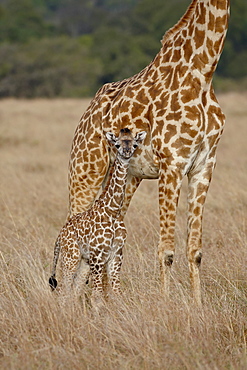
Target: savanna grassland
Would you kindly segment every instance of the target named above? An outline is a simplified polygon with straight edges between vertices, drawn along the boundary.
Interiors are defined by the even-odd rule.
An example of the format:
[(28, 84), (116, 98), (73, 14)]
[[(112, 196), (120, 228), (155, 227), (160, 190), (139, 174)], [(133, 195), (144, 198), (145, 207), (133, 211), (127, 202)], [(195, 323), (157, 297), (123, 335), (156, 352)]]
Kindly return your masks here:
[(176, 257), (172, 269), (172, 294), (168, 302), (160, 294), (157, 248), (159, 234), (157, 188), (157, 180), (144, 181), (134, 197), (126, 219), (129, 237), (125, 248), (122, 275), (123, 298), (108, 304), (100, 315), (84, 309), (77, 301), (65, 308), (60, 306), (49, 288), (48, 283), (53, 255), (53, 246), (58, 232), (65, 220), (68, 206), (67, 171), (70, 147), (74, 131), (81, 114), (88, 104), (89, 100), (18, 100), (10, 99), (0, 101), (0, 272), (0, 369), (209, 369), (247, 369), (247, 141), (247, 94), (230, 93), (218, 98), (227, 117), (226, 128), (218, 149), (218, 162), (208, 196), (204, 215), (203, 254), (201, 269), (203, 300), (203, 311), (196, 310), (191, 303), (188, 270), (185, 254), (186, 206), (186, 180), (183, 187), (177, 216)]

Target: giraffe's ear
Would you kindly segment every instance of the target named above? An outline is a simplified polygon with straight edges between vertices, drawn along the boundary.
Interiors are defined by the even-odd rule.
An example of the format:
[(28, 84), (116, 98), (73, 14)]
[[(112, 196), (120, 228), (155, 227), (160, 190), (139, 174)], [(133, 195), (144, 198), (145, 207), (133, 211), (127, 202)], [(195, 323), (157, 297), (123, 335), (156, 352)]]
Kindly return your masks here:
[(143, 131), (138, 133), (137, 133), (135, 137), (136, 142), (141, 143), (139, 142), (143, 142), (147, 134), (145, 131)]
[(115, 144), (116, 140), (117, 140), (116, 136), (112, 133), (111, 132), (107, 132), (105, 135), (107, 139), (110, 143)]

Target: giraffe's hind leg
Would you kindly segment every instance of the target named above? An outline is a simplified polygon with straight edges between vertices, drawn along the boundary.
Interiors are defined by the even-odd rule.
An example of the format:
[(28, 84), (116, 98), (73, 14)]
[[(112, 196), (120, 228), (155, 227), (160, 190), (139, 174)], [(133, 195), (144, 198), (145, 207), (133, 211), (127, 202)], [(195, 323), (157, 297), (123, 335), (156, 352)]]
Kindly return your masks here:
[(74, 282), (79, 266), (79, 260), (78, 263), (71, 264), (69, 265), (67, 264), (62, 267), (62, 279), (61, 286), (59, 290), (60, 293), (65, 296), (69, 296), (73, 293), (75, 292), (75, 287)]
[(201, 294), (199, 270), (202, 257), (202, 226), (203, 210), (215, 163), (213, 158), (205, 167), (188, 175), (188, 214), (187, 237), (187, 255), (189, 264), (190, 278), (193, 297), (195, 302), (201, 307)]
[(160, 266), (161, 282), (161, 288), (165, 296), (168, 297), (170, 289), (170, 272), (173, 261), (175, 249), (174, 241), (175, 237), (175, 227), (176, 213), (182, 179), (182, 173), (175, 167), (167, 168), (164, 162), (164, 170), (161, 171), (159, 182), (159, 197), (160, 219), (160, 239), (158, 249), (158, 253)]
[(80, 295), (85, 290), (85, 286), (89, 283), (90, 273), (90, 268), (88, 262), (87, 262), (83, 259), (82, 259), (75, 275), (74, 280), (74, 288), (77, 295)]
[(65, 297), (70, 296), (73, 291), (74, 294), (75, 288), (75, 279), (79, 270), (81, 263), (81, 255), (79, 247), (74, 232), (69, 232), (72, 231), (67, 228), (66, 233), (61, 241), (61, 266), (62, 278), (61, 285), (59, 289), (59, 293)]
[(81, 259), (80, 264), (75, 274), (73, 284), (74, 296), (79, 299), (83, 307), (85, 314), (86, 312), (88, 307), (90, 307), (90, 283), (89, 285), (90, 277), (90, 268), (88, 262), (83, 259)]

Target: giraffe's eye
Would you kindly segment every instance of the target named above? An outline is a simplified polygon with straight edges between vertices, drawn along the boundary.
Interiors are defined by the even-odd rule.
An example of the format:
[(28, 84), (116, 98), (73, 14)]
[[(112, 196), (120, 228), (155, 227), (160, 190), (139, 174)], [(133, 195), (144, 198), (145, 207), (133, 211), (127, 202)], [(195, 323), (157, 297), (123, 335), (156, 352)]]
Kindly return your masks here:
[(135, 149), (139, 146), (136, 144), (134, 144), (133, 147)]
[(119, 146), (121, 145), (117, 144), (115, 145), (116, 149), (119, 149), (121, 147)]

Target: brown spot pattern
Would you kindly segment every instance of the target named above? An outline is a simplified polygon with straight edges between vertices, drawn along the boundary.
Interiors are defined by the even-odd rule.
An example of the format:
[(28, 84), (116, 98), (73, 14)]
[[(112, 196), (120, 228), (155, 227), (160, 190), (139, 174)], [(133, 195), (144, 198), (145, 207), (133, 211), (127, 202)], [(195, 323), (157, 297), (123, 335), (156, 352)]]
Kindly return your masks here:
[(112, 163), (116, 154), (104, 139), (104, 134), (109, 131), (117, 132), (120, 128), (126, 126), (135, 133), (141, 129), (147, 132), (145, 144), (133, 155), (131, 169), (123, 207), (125, 211), (143, 176), (144, 168), (158, 166), (159, 171), (160, 242), (159, 247), (159, 256), (162, 284), (168, 289), (169, 269), (165, 262), (174, 255), (174, 237), (176, 206), (182, 179), (187, 173), (189, 180), (189, 193), (188, 232), (187, 253), (189, 262), (191, 281), (197, 301), (200, 301), (198, 265), (195, 264), (196, 257), (201, 254), (201, 231), (203, 207), (216, 160), (215, 156), (217, 144), (222, 134), (225, 118), (219, 106), (212, 87), (212, 77), (222, 51), (228, 24), (229, 0), (192, 0), (190, 6), (178, 23), (165, 34), (162, 41), (162, 48), (152, 62), (138, 74), (123, 81), (106, 84), (97, 92), (88, 109), (82, 117), (75, 134), (72, 147), (69, 174), (70, 202), (70, 215), (87, 210), (91, 205), (108, 173), (109, 164)]

